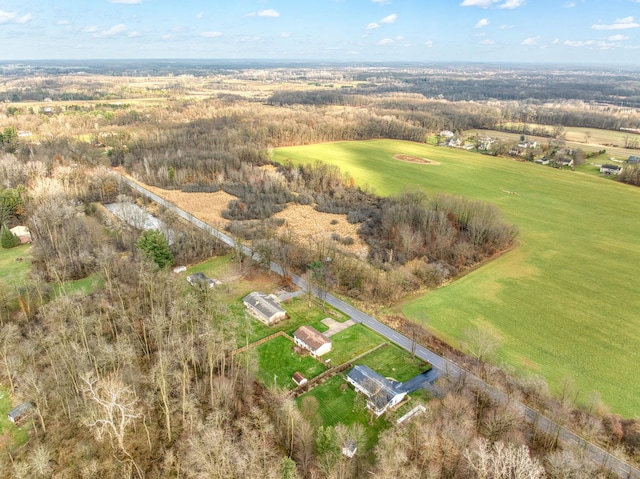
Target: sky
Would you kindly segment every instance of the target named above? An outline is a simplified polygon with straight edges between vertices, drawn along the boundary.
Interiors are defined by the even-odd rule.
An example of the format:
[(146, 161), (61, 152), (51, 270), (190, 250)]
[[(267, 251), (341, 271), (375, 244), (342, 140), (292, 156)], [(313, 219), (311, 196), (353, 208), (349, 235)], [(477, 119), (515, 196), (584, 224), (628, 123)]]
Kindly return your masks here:
[(378, 61), (453, 62), (501, 62), (640, 65), (640, 0), (181, 0), (0, 0), (0, 60), (97, 59), (270, 59), (360, 62)]

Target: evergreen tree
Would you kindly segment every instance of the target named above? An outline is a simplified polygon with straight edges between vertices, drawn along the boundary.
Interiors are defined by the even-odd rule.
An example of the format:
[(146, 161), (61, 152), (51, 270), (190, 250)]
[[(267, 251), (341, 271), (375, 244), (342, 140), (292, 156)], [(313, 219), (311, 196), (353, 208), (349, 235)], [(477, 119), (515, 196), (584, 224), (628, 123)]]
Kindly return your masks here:
[(20, 239), (10, 231), (8, 227), (3, 223), (0, 233), (0, 247), (7, 249), (12, 248), (20, 244)]
[(163, 269), (172, 265), (174, 260), (173, 255), (171, 251), (167, 240), (164, 234), (158, 230), (146, 230), (141, 235), (137, 243), (137, 247), (145, 258), (156, 263), (159, 268)]

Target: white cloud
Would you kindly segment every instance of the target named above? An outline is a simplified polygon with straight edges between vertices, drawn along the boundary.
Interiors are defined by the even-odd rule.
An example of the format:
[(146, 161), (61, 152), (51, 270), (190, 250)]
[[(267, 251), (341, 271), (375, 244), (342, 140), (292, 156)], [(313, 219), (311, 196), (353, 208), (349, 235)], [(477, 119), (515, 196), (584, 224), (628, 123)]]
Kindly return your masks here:
[(21, 16), (16, 12), (11, 12), (0, 10), (0, 24), (13, 23), (24, 24), (31, 20), (32, 16), (30, 13), (25, 14)]
[(126, 35), (130, 38), (134, 38), (142, 36), (141, 35), (141, 33), (137, 31), (133, 31), (131, 32), (130, 32)]
[(494, 41), (490, 39), (487, 39), (480, 41), (479, 44), (486, 45), (493, 45), (494, 43)]
[(223, 35), (222, 32), (214, 31), (207, 31), (205, 32), (201, 32), (200, 36), (207, 38), (217, 38), (222, 36)]
[(640, 27), (640, 25), (635, 21), (633, 16), (629, 16), (624, 18), (614, 20), (616, 22), (612, 24), (600, 24), (602, 23), (592, 25), (592, 29), (597, 30), (615, 30), (636, 28)]
[(65, 20), (60, 20), (55, 23), (58, 25), (68, 25), (70, 24), (69, 21)]
[(535, 36), (537, 37), (529, 37), (522, 41), (521, 44), (522, 45), (529, 46), (533, 46), (539, 44), (537, 43), (540, 38), (540, 36)]
[(290, 38), (291, 36), (291, 32), (281, 32), (280, 37), (283, 38)]
[(389, 15), (380, 20), (380, 23), (391, 24), (395, 23), (398, 17), (398, 15), (396, 14), (392, 14), (390, 15)]
[(500, 25), (499, 29), (502, 30), (512, 29), (513, 27), (513, 25), (509, 25), (503, 24), (504, 25)]
[(161, 39), (167, 41), (173, 40), (177, 38), (177, 36), (173, 34), (166, 34), (162, 35)]
[(90, 25), (85, 27), (81, 30), (84, 33), (92, 33), (97, 32), (98, 28), (94, 25)]
[(29, 22), (32, 18), (32, 14), (28, 13), (24, 15), (20, 17), (18, 17), (15, 21), (15, 23), (22, 24)]
[(620, 34), (615, 34), (617, 35), (612, 35), (607, 38), (608, 41), (616, 42), (617, 41), (623, 41), (628, 39), (630, 37)]
[(111, 37), (119, 34), (122, 33), (127, 30), (127, 29), (126, 25), (122, 24), (117, 24), (108, 29), (98, 33), (94, 33), (94, 37)]
[(494, 6), (494, 5), (501, 9), (514, 9), (522, 6), (526, 4), (526, 0), (504, 0), (504, 3), (498, 3), (502, 0), (464, 0), (459, 6), (466, 7), (478, 7), (486, 9)]
[(366, 28), (368, 30), (370, 30), (374, 29), (379, 28), (380, 25), (378, 23), (374, 22), (370, 23), (369, 23)]
[(432, 48), (434, 43), (433, 42), (432, 40), (429, 40), (424, 42), (424, 46), (426, 46), (428, 48)]
[(394, 40), (390, 38), (385, 38), (381, 40), (376, 44), (381, 45), (386, 45), (394, 43)]
[(196, 19), (200, 19), (204, 18), (205, 15), (204, 12), (198, 12), (195, 16)]
[(575, 4), (577, 3), (568, 1), (564, 3), (564, 8), (573, 8), (577, 5)]
[(390, 4), (392, 2), (389, 0), (371, 0), (372, 2), (382, 6)]
[(503, 4), (499, 5), (498, 8), (503, 9), (513, 9), (518, 8), (524, 5), (525, 5), (526, 1), (524, 0), (506, 0)]
[(111, 3), (118, 4), (138, 4), (142, 3), (142, 0), (107, 0)]
[(404, 40), (404, 36), (400, 35), (396, 36), (395, 39), (396, 41), (400, 41)]
[(245, 15), (247, 17), (251, 17), (255, 16), (264, 17), (275, 18), (280, 17), (280, 13), (276, 10), (272, 9), (265, 9), (267, 10), (262, 10), (255, 12), (251, 12)]
[(564, 45), (574, 47), (593, 47), (601, 50), (605, 50), (610, 49), (616, 46), (620, 46), (614, 43), (601, 41), (592, 40), (584, 41), (570, 41), (568, 40), (564, 42)]
[(477, 22), (474, 27), (474, 28), (479, 29), (489, 25), (489, 20), (485, 18), (483, 18)]
[(557, 44), (561, 41), (560, 40), (559, 38), (555, 38), (552, 42), (552, 44)]
[(460, 6), (467, 7), (471, 6), (472, 7), (476, 7), (487, 8), (493, 5), (493, 3), (497, 0), (464, 0), (460, 5)]

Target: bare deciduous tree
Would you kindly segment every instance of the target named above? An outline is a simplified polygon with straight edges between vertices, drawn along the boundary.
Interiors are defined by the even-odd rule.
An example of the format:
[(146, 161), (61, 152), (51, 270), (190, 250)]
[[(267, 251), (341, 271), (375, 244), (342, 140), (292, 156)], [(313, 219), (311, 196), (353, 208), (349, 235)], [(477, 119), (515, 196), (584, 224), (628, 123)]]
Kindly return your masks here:
[(497, 442), (492, 444), (483, 437), (475, 440), (471, 448), (467, 449), (464, 453), (467, 465), (475, 478), (480, 479), (542, 479), (545, 475), (544, 469), (537, 459), (531, 457), (528, 449), (525, 445), (519, 446)]
[(141, 479), (145, 476), (127, 449), (125, 439), (128, 429), (142, 416), (138, 411), (137, 401), (131, 388), (125, 385), (117, 375), (112, 374), (97, 380), (93, 380), (87, 377), (82, 378), (85, 384), (85, 392), (87, 399), (95, 406), (85, 424), (93, 430), (99, 442), (108, 436), (113, 446), (120, 450), (132, 463), (136, 469)]

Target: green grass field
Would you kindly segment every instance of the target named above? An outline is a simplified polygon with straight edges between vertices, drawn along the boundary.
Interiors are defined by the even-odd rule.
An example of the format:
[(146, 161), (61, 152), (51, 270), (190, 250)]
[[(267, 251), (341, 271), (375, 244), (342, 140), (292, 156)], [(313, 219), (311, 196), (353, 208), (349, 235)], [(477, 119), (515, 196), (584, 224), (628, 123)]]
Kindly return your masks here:
[(255, 348), (257, 355), (259, 367), (257, 377), (267, 387), (273, 386), (274, 384), (281, 388), (291, 389), (296, 386), (292, 379), (293, 374), (297, 371), (301, 373), (305, 378), (310, 379), (325, 371), (326, 367), (319, 361), (309, 356), (301, 356), (293, 351), (294, 343), (286, 338), (279, 336)]
[(382, 417), (373, 419), (373, 424), (369, 425), (370, 413), (365, 407), (365, 401), (364, 396), (358, 397), (353, 387), (347, 385), (345, 379), (340, 375), (336, 375), (297, 399), (299, 405), (305, 396), (314, 396), (318, 402), (318, 412), (321, 417), (323, 426), (334, 426), (341, 423), (347, 425), (358, 423), (363, 425), (366, 433), (366, 450), (370, 449), (377, 443), (380, 433), (389, 427), (389, 423)]
[[(640, 262), (640, 189), (617, 183), (590, 174), (560, 170), (457, 150), (401, 141), (374, 140), (363, 142), (342, 142), (277, 149), (274, 154), (275, 161), (313, 162), (318, 160), (337, 165), (354, 177), (359, 185), (372, 187), (378, 194), (388, 195), (421, 188), (429, 194), (443, 192), (489, 201), (501, 209), (508, 220), (520, 227), (519, 246), (507, 254), (439, 289), (432, 291), (405, 304), (402, 311), (409, 317), (420, 318), (425, 311), (429, 318), (428, 328), (455, 345), (469, 328), (489, 325), (501, 338), (500, 358), (520, 369), (546, 377), (554, 388), (564, 376), (572, 376), (580, 387), (582, 399), (596, 389), (613, 411), (629, 416), (640, 416), (640, 397), (637, 393), (637, 365), (640, 360), (640, 295), (636, 294), (640, 281), (636, 269)], [(391, 157), (399, 153), (427, 158), (441, 163), (437, 165), (403, 163)]]
[(366, 352), (378, 345), (384, 342), (383, 338), (362, 324), (355, 324), (331, 337), (332, 343), (332, 351), (325, 356), (331, 359), (331, 365), (336, 366), (344, 363), (350, 359)]
[(256, 319), (252, 319), (252, 326), (251, 331), (248, 331), (248, 338), (242, 338), (242, 346), (248, 340), (249, 343), (254, 342), (278, 331), (283, 331), (290, 335), (301, 326), (306, 325), (314, 327), (317, 331), (324, 332), (329, 328), (320, 321), (325, 318), (330, 317), (338, 321), (344, 321), (347, 319), (345, 315), (331, 308), (327, 308), (326, 313), (314, 300), (309, 304), (305, 296), (301, 296), (290, 301), (282, 304), (282, 306), (287, 312), (289, 318), (281, 321), (272, 326), (267, 326)]
[(365, 364), (377, 372), (385, 377), (394, 379), (399, 382), (404, 382), (425, 371), (431, 368), (429, 364), (416, 358), (413, 358), (404, 350), (395, 345), (390, 344), (373, 352), (367, 355), (357, 362), (360, 364)]
[[(31, 258), (29, 253), (30, 245), (23, 245), (9, 249), (0, 248), (0, 280), (11, 286), (19, 286), (25, 283), (27, 275), (31, 268)], [(21, 260), (18, 258), (24, 258)]]
[(19, 425), (13, 424), (7, 417), (8, 412), (18, 404), (13, 404), (7, 388), (0, 384), (0, 451), (6, 452), (11, 450), (24, 444), (28, 441), (29, 436), (28, 432), (29, 428), (29, 421)]

